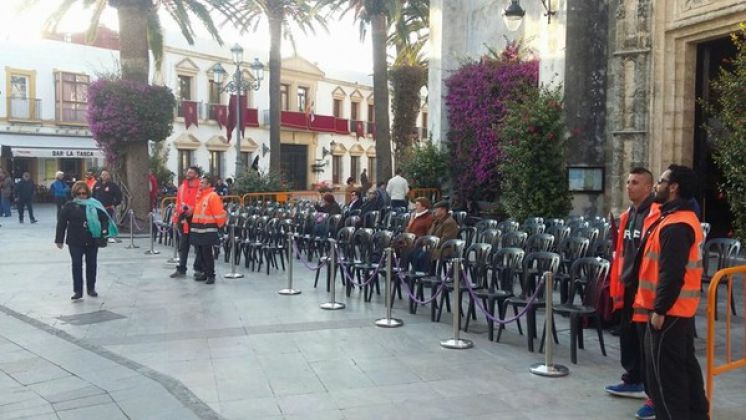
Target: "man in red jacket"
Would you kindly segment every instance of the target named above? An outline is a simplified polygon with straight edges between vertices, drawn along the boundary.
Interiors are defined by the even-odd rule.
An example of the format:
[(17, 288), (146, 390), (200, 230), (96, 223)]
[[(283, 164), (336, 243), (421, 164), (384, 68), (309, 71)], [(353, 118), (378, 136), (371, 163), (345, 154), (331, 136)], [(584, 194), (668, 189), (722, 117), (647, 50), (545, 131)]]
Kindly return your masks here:
[[(187, 169), (184, 180), (178, 190), (172, 221), (175, 223), (180, 234), (179, 245), (179, 263), (175, 272), (170, 275), (171, 278), (182, 278), (186, 276), (186, 267), (190, 245), (190, 241), (189, 237), (191, 220), (196, 202), (199, 189), (201, 172), (198, 167), (192, 166)], [(195, 252), (195, 260), (193, 266), (195, 278), (202, 277), (202, 262), (199, 254)]]
[[(653, 188), (654, 184), (652, 172), (644, 168), (635, 168), (630, 171), (627, 181), (627, 194), (632, 206), (620, 216), (619, 228), (616, 238), (614, 262), (610, 277), (610, 294), (613, 300), (614, 310), (620, 313), (620, 342), (621, 364), (625, 371), (620, 384), (607, 386), (604, 390), (613, 395), (634, 398), (646, 398), (645, 378), (642, 345), (645, 323), (633, 322), (633, 304), (639, 281), (635, 265), (635, 259), (639, 250), (642, 236), (647, 229), (660, 215), (659, 205), (654, 202)], [(652, 403), (649, 399), (637, 412), (637, 418), (644, 419), (655, 418)]]

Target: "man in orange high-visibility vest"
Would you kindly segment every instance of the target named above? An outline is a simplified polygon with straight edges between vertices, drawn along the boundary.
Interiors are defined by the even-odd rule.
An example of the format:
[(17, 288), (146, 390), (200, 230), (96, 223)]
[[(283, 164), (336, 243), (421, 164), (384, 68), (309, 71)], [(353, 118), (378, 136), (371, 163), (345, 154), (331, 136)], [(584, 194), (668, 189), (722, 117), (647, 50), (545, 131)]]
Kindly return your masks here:
[[(186, 276), (188, 254), (191, 246), (190, 241), (190, 227), (195, 206), (198, 196), (200, 181), (201, 171), (199, 167), (193, 166), (188, 168), (185, 174), (185, 178), (178, 190), (172, 218), (172, 222), (176, 224), (180, 235), (179, 244), (179, 264), (176, 268), (175, 272), (170, 275), (171, 278), (182, 278)], [(193, 266), (195, 278), (201, 278), (203, 274), (202, 258), (195, 248), (195, 258)]]
[[(635, 266), (635, 260), (642, 238), (642, 234), (659, 216), (659, 204), (655, 203), (653, 194), (654, 180), (652, 173), (645, 168), (637, 167), (631, 170), (627, 178), (626, 189), (631, 205), (621, 216), (615, 245), (614, 260), (610, 274), (610, 295), (613, 301), (613, 307), (620, 317), (619, 331), (621, 364), (625, 371), (620, 384), (607, 386), (604, 390), (613, 395), (632, 398), (647, 398), (644, 385), (644, 364), (642, 343), (646, 326), (646, 322), (632, 322), (633, 305), (638, 285), (637, 270)], [(652, 404), (649, 400), (637, 413), (637, 418), (648, 419), (655, 415)]]
[(701, 369), (696, 357), (693, 343), (694, 331), (694, 320), (701, 294), (702, 261), (700, 245), (704, 238), (700, 223), (689, 202), (693, 198), (697, 184), (696, 173), (687, 167), (672, 164), (661, 176), (657, 183), (655, 201), (661, 204), (661, 215), (645, 232), (641, 247), (642, 251), (637, 257), (639, 285), (634, 304), (635, 316), (647, 314), (649, 319), (644, 341), (647, 388), (654, 403), (656, 419), (673, 420), (708, 419), (708, 401), (705, 395)]

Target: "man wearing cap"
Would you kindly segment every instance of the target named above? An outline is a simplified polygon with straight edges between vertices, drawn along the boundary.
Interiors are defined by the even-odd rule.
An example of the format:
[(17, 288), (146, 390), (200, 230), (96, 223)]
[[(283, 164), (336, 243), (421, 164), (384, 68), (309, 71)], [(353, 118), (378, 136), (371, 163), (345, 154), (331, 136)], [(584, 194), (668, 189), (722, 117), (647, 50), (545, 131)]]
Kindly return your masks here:
[[(449, 213), (450, 207), (448, 201), (440, 201), (433, 206), (433, 219), (432, 224), (428, 232), (428, 235), (437, 236), (440, 240), (440, 245), (451, 239), (456, 239), (458, 235), (459, 226)], [(434, 259), (440, 256), (437, 251), (432, 254)]]

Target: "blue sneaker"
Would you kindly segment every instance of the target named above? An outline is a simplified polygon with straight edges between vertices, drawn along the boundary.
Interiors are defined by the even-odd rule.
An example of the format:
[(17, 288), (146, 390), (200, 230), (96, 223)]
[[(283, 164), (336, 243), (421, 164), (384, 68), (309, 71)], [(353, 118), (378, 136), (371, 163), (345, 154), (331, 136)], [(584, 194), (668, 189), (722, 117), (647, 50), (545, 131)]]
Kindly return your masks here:
[(648, 400), (636, 413), (636, 418), (642, 420), (656, 420), (655, 410), (652, 401)]
[(646, 399), (647, 397), (646, 393), (645, 393), (643, 384), (636, 384), (620, 383), (622, 384), (607, 386), (605, 389), (607, 393), (617, 396), (631, 398)]

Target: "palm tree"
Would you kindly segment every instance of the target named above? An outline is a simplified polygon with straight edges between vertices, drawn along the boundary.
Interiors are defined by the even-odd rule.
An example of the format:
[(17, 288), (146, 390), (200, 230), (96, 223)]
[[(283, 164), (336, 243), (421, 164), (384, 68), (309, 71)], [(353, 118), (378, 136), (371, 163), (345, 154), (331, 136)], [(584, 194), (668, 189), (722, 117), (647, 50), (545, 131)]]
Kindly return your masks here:
[(375, 104), (374, 108), (376, 135), (376, 169), (379, 179), (386, 179), (392, 176), (391, 142), (389, 118), (388, 69), (386, 52), (389, 23), (391, 18), (400, 14), (405, 0), (318, 0), (318, 3), (328, 6), (333, 10), (341, 10), (340, 18), (349, 12), (353, 12), (355, 20), (359, 21), (361, 40), (365, 37), (369, 24), (372, 34), (374, 95)]
[(270, 116), (270, 172), (281, 173), (281, 148), (280, 129), (281, 107), (281, 43), (283, 36), (288, 39), (294, 44), (291, 29), (291, 23), (297, 26), (305, 33), (315, 33), (315, 24), (326, 29), (326, 18), (319, 13), (320, 8), (306, 0), (232, 0), (232, 6), (237, 9), (237, 13), (230, 12), (225, 16), (234, 23), (243, 32), (254, 31), (263, 18), (267, 18), (270, 34), (269, 82)]
[[(87, 9), (92, 9), (93, 13), (87, 34), (89, 40), (94, 40), (101, 15), (107, 6), (115, 8), (118, 15), (121, 71), (122, 79), (148, 83), (149, 65), (149, 49), (153, 53), (158, 66), (163, 56), (163, 33), (158, 13), (161, 9), (172, 17), (189, 43), (194, 44), (194, 32), (189, 15), (194, 15), (217, 41), (222, 44), (218, 31), (212, 20), (208, 6), (226, 13), (230, 13), (230, 4), (224, 0), (64, 0), (46, 21), (45, 30), (53, 32), (73, 5), (78, 4)], [(149, 211), (149, 200), (147, 176), (148, 170), (148, 138), (127, 143), (123, 158), (124, 164), (123, 171), (116, 172), (128, 194), (128, 204), (138, 220), (145, 220)], [(32, 6), (40, 0), (33, 0), (27, 4)]]

